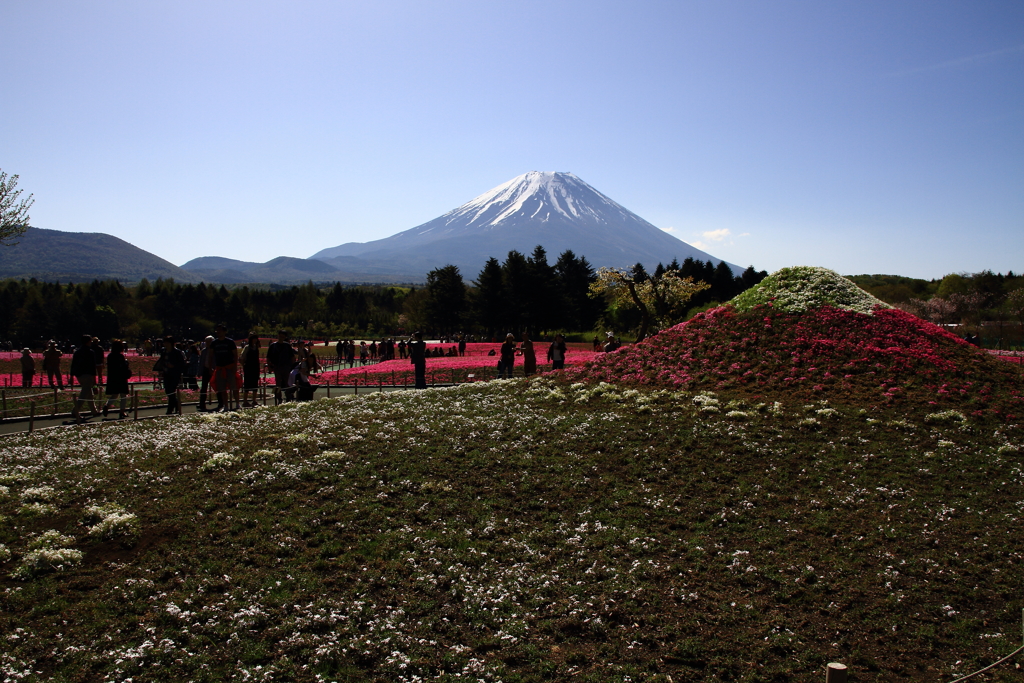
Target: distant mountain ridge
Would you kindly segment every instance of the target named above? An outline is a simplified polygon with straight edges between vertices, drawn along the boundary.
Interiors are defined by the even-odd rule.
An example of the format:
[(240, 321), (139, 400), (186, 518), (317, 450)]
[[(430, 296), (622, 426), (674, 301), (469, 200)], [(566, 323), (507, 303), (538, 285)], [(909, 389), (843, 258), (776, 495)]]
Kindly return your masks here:
[[(672, 236), (618, 204), (571, 173), (529, 171), (428, 222), (386, 238), (363, 243), (348, 243), (321, 250), (308, 259), (281, 256), (262, 264), (215, 256), (196, 257), (179, 267), (114, 236), (101, 233), (79, 233), (30, 228), (17, 246), (0, 249), (0, 278), (32, 278), (75, 282), (113, 278), (129, 284), (143, 279), (172, 278), (180, 282), (231, 284), (297, 284), (312, 281), (316, 283), (422, 283), (431, 270), (450, 264), (458, 266), (467, 280), (475, 279), (490, 256), (503, 260), (512, 249), (528, 255), (538, 245), (543, 246), (552, 260), (567, 249), (586, 258), (594, 266), (629, 267), (640, 261), (651, 271), (656, 264), (689, 258), (719, 264), (721, 260)], [(743, 268), (729, 263), (736, 276)]]
[(372, 268), (364, 272), (357, 269), (364, 264), (357, 264), (355, 269), (331, 264), (318, 260), (281, 256), (264, 263), (250, 262), (220, 257), (206, 257), (194, 258), (180, 267), (203, 281), (225, 284), (261, 283), (294, 284), (312, 281), (316, 283), (332, 282), (336, 281), (354, 283), (372, 282), (389, 283), (420, 281), (412, 276), (405, 277), (387, 272), (374, 272)]
[[(517, 177), (424, 224), (382, 239), (364, 243), (348, 243), (322, 250), (310, 257), (334, 264), (341, 258), (354, 258), (383, 267), (405, 264), (422, 272), (450, 263), (459, 266), (465, 276), (474, 277), (489, 257), (503, 258), (512, 249), (528, 254), (538, 243), (554, 256), (568, 249), (586, 257), (594, 266), (628, 267), (639, 261), (652, 269), (656, 264), (689, 257), (718, 264), (719, 259), (672, 236), (618, 204), (571, 173), (533, 171)], [(739, 266), (728, 264), (737, 275), (743, 270)]]
[(155, 255), (114, 236), (102, 233), (78, 233), (30, 227), (19, 239), (15, 246), (0, 248), (0, 278), (35, 278), (45, 281), (78, 282), (113, 279), (126, 283), (133, 283), (144, 279), (171, 278), (179, 282), (199, 282), (200, 278), (177, 266)]

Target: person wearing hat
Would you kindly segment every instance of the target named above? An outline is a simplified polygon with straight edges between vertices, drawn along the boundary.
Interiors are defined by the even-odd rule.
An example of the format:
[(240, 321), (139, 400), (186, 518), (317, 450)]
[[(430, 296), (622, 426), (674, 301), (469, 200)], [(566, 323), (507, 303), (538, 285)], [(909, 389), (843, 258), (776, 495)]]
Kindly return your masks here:
[(32, 356), (30, 348), (24, 348), (20, 359), (21, 363), (22, 387), (31, 387), (35, 373), (35, 362)]
[(61, 373), (60, 360), (63, 355), (62, 351), (58, 349), (54, 340), (50, 340), (47, 347), (43, 353), (43, 370), (47, 373), (49, 385), (52, 389), (54, 385), (54, 377), (56, 374), (58, 388), (63, 389), (63, 377)]
[(606, 337), (606, 342), (604, 346), (604, 352), (612, 352), (618, 349), (620, 345), (612, 332), (607, 332)]
[(512, 378), (514, 371), (516, 344), (514, 336), (510, 331), (501, 346), (500, 351), (500, 359), (498, 365), (498, 378)]
[(415, 374), (415, 389), (426, 389), (425, 372), (426, 345), (422, 338), (422, 332), (416, 331), (408, 345), (409, 353)]

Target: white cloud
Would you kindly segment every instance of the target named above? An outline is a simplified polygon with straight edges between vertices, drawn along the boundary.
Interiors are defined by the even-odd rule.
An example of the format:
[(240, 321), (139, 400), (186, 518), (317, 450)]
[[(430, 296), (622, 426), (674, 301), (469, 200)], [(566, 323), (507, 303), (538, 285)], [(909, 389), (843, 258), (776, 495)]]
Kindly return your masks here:
[(677, 230), (673, 227), (664, 227), (666, 228), (661, 228), (663, 231), (668, 232), (674, 232)]
[(731, 231), (728, 228), (718, 229), (719, 230), (706, 231), (702, 233), (702, 238), (713, 241), (719, 242), (731, 235)]
[(700, 241), (695, 241), (691, 243), (692, 246), (698, 249), (703, 250), (707, 249), (709, 245), (706, 244)]

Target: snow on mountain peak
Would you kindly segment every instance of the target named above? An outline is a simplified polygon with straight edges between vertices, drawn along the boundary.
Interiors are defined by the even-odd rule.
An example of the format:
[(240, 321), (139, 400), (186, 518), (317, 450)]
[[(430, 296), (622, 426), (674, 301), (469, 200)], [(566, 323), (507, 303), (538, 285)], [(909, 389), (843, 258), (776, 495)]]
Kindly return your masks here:
[(600, 193), (573, 174), (566, 172), (545, 172), (531, 171), (517, 177), (482, 194), (445, 215), (446, 223), (458, 222), (466, 226), (492, 228), (513, 217), (519, 216), (545, 222), (557, 216), (574, 221), (586, 219), (604, 221), (604, 216), (610, 210), (624, 215), (630, 212)]

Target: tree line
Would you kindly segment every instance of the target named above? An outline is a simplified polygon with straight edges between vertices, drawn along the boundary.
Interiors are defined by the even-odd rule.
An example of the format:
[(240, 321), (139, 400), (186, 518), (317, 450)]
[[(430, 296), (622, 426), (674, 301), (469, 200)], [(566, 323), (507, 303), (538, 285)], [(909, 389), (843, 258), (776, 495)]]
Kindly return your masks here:
[[(611, 296), (592, 296), (590, 287), (598, 280), (596, 271), (586, 258), (566, 250), (552, 264), (540, 245), (528, 256), (513, 250), (502, 261), (490, 257), (473, 282), (466, 282), (457, 266), (448, 265), (429, 272), (425, 286), (361, 285), (235, 286), (181, 283), (165, 279), (128, 286), (115, 281), (68, 284), (13, 279), (0, 284), (0, 339), (18, 346), (37, 346), (49, 339), (75, 339), (85, 332), (106, 339), (136, 340), (171, 333), (184, 338), (202, 338), (222, 321), (236, 337), (251, 330), (272, 335), (280, 328), (294, 329), (296, 336), (331, 339), (404, 335), (418, 328), (435, 337), (463, 332), (488, 338), (506, 333), (560, 331), (586, 334), (600, 328), (628, 334), (641, 326), (640, 312), (622, 306)], [(727, 300), (767, 275), (752, 268), (735, 278), (727, 265), (690, 259), (659, 266), (650, 276), (639, 264), (631, 270), (635, 278), (661, 277), (668, 271), (709, 285), (689, 302), (692, 308)]]

